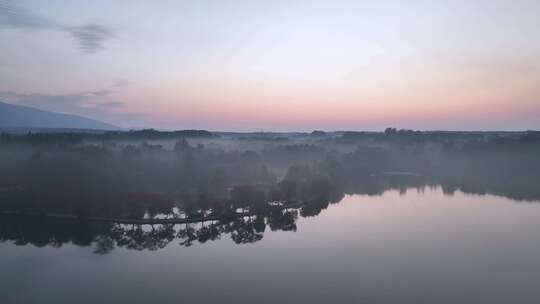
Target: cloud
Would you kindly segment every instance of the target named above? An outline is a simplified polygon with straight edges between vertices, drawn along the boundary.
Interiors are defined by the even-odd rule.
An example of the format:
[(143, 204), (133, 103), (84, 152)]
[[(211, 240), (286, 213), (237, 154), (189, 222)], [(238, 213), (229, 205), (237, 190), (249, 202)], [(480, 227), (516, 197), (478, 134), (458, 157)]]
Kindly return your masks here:
[(46, 19), (31, 13), (30, 11), (24, 9), (12, 4), (14, 1), (0, 1), (0, 28), (14, 28), (28, 30), (38, 30), (51, 28), (55, 26), (52, 22)]
[(87, 53), (92, 53), (104, 49), (103, 42), (113, 37), (113, 31), (109, 28), (103, 25), (92, 23), (81, 25), (63, 25), (33, 13), (32, 12), (13, 4), (13, 1), (0, 0), (0, 30), (4, 28), (8, 28), (33, 31), (46, 30), (53, 30), (67, 33), (77, 41), (81, 50)]
[(101, 90), (79, 92), (71, 94), (48, 94), (32, 93), (28, 94), (13, 92), (0, 92), (0, 100), (9, 103), (20, 105), (28, 106), (44, 110), (70, 114), (75, 114), (99, 120), (113, 124), (123, 126), (145, 125), (147, 116), (139, 113), (129, 113), (121, 112), (125, 105), (123, 102), (116, 100), (111, 100), (117, 86), (117, 83)]
[(54, 95), (35, 93), (28, 94), (12, 92), (0, 92), (0, 98), (10, 103), (35, 107), (45, 110), (61, 112), (66, 113), (70, 113), (82, 106), (84, 99), (84, 94), (77, 94)]
[(106, 102), (103, 102), (98, 104), (102, 107), (109, 108), (119, 108), (124, 106), (124, 103), (117, 101), (110, 101)]
[(67, 27), (64, 29), (73, 36), (79, 43), (80, 49), (87, 53), (91, 53), (95, 52), (104, 48), (102, 43), (113, 36), (112, 31), (104, 26), (96, 24), (86, 24), (88, 25)]
[(102, 90), (91, 91), (87, 93), (89, 95), (98, 97), (102, 97), (107, 96), (113, 93), (114, 92), (110, 89), (100, 89)]

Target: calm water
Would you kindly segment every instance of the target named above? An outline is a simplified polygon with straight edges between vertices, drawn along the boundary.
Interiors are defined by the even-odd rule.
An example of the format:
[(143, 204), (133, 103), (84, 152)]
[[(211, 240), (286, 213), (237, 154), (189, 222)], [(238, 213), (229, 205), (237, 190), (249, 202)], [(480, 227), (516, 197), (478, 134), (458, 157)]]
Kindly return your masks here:
[(265, 231), (263, 239), (255, 243), (236, 245), (227, 234), (219, 240), (183, 247), (173, 240), (165, 248), (152, 251), (117, 248), (106, 254), (96, 254), (91, 246), (80, 247), (69, 243), (57, 248), (51, 246), (37, 247), (33, 245), (16, 246), (11, 240), (0, 244), (0, 303), (179, 303), (191, 301), (199, 303), (489, 303), (540, 303), (540, 202), (519, 202), (491, 195), (466, 195), (460, 192), (448, 197), (438, 188), (419, 193), (415, 189), (403, 193), (388, 191), (380, 196), (352, 195), (322, 211), (318, 216), (297, 219), (297, 231)]

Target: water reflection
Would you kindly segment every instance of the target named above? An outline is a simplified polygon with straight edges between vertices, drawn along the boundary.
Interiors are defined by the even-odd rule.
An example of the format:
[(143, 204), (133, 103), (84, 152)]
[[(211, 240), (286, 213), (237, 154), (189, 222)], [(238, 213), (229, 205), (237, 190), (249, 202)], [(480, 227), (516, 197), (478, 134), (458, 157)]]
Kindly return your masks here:
[[(339, 203), (346, 194), (361, 194), (371, 196), (380, 196), (390, 190), (396, 190), (403, 195), (411, 188), (422, 194), (427, 188), (431, 190), (440, 188), (445, 195), (453, 195), (457, 190), (461, 193), (480, 194), (489, 192), (493, 188), (487, 188), (485, 184), (465, 185), (452, 182), (440, 183), (415, 174), (404, 172), (388, 172), (377, 176), (373, 175), (357, 179), (354, 183), (349, 183), (340, 185), (317, 179), (307, 180), (300, 183), (285, 179), (277, 189), (260, 186), (256, 187), (246, 186), (236, 187), (230, 190), (230, 199), (221, 201), (205, 200), (203, 195), (189, 199), (185, 197), (182, 203), (174, 202), (156, 194), (147, 194), (131, 195), (129, 203), (114, 205), (116, 212), (107, 212), (108, 218), (100, 214), (72, 215), (65, 213), (37, 213), (24, 210), (6, 210), (0, 217), (0, 242), (11, 242), (17, 246), (33, 245), (37, 247), (49, 246), (57, 248), (67, 243), (90, 248), (97, 254), (108, 254), (116, 248), (123, 248), (131, 250), (158, 250), (166, 247), (172, 243), (185, 247), (227, 238), (236, 244), (248, 244), (261, 241), (266, 231), (296, 231), (298, 217), (316, 217), (331, 204)], [(512, 197), (511, 189), (505, 188), (493, 193)], [(518, 197), (535, 198), (534, 194), (522, 193)]]
[(69, 302), (86, 303), (109, 302), (120, 303), (177, 302), (228, 303), (276, 303), (283, 302), (308, 303), (534, 303), (538, 296), (540, 240), (538, 225), (540, 218), (540, 203), (523, 203), (499, 196), (487, 195), (470, 195), (457, 190), (453, 195), (444, 194), (441, 187), (426, 187), (387, 190), (381, 195), (346, 195), (335, 204), (328, 200), (305, 205), (282, 206), (272, 203), (268, 212), (250, 210), (249, 204), (236, 210), (239, 216), (179, 224), (133, 224), (45, 217), (9, 216), (0, 218), (1, 239), (0, 280), (3, 284), (0, 293), (2, 303), (50, 303)]
[(76, 245), (93, 247), (94, 252), (98, 254), (104, 254), (108, 253), (117, 247), (135, 250), (156, 250), (164, 248), (172, 242), (176, 242), (181, 246), (189, 247), (196, 243), (202, 244), (207, 242), (221, 239), (224, 235), (228, 235), (233, 242), (237, 244), (253, 243), (262, 240), (264, 233), (267, 228), (272, 231), (296, 231), (297, 210), (277, 210), (265, 215), (254, 215), (235, 218), (231, 221), (219, 220), (205, 221), (198, 223), (174, 224), (123, 224), (112, 222), (102, 222), (87, 220), (57, 219), (53, 218), (28, 216), (1, 216), (0, 227), (0, 242), (10, 241), (19, 246), (31, 244), (38, 247), (49, 246), (58, 248), (67, 243), (71, 243)]

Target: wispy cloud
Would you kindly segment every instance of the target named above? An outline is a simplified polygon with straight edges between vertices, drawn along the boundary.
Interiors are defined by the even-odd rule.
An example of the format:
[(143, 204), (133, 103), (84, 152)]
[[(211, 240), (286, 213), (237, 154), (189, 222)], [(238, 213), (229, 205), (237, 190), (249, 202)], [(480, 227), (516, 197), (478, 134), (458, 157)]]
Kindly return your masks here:
[(0, 0), (0, 28), (16, 28), (26, 30), (38, 30), (51, 28), (56, 27), (54, 23), (27, 10), (13, 4), (13, 1), (5, 0)]
[(49, 30), (64, 32), (68, 34), (77, 41), (82, 51), (88, 53), (92, 53), (104, 49), (104, 42), (114, 36), (111, 29), (103, 25), (93, 23), (89, 23), (84, 25), (63, 25), (34, 13), (19, 6), (15, 5), (13, 1), (5, 0), (0, 0), (0, 29), (7, 28), (17, 29), (30, 31)]
[(124, 106), (124, 103), (117, 101), (109, 101), (108, 102), (104, 102), (97, 104), (101, 107), (108, 108), (119, 108)]
[(93, 91), (88, 91), (86, 94), (98, 97), (103, 97), (108, 96), (115, 92), (115, 89), (123, 87), (128, 85), (129, 83), (128, 81), (124, 80), (119, 80), (107, 87), (106, 88)]
[(97, 51), (103, 49), (103, 42), (113, 36), (112, 31), (104, 26), (96, 24), (86, 24), (88, 25), (67, 27), (64, 29), (73, 36), (79, 43), (81, 50), (82, 50), (88, 53), (92, 53)]
[(29, 94), (5, 91), (0, 93), (0, 100), (9, 103), (34, 107), (39, 109), (64, 113), (75, 114), (119, 125), (127, 126), (144, 125), (145, 115), (137, 113), (122, 113), (125, 103), (114, 98), (115, 89), (119, 84), (114, 84), (110, 86), (99, 90), (79, 92), (71, 94), (52, 94), (30, 93)]

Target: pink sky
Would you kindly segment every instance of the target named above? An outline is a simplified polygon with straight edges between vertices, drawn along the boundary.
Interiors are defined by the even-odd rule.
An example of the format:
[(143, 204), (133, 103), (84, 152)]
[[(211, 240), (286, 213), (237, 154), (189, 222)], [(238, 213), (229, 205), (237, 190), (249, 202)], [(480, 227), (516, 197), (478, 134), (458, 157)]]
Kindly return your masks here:
[(0, 39), (4, 52), (0, 59), (0, 97), (4, 101), (32, 106), (47, 110), (83, 115), (125, 127), (150, 127), (168, 129), (194, 128), (243, 131), (266, 130), (379, 130), (389, 126), (418, 129), (477, 130), (515, 130), (540, 129), (540, 31), (538, 25), (539, 1), (426, 1), (361, 3), (356, 1), (280, 1), (256, 4), (249, 1), (165, 3), (159, 6), (149, 3), (125, 6), (107, 1), (79, 2), (31, 1), (13, 2), (10, 10), (0, 9)]

